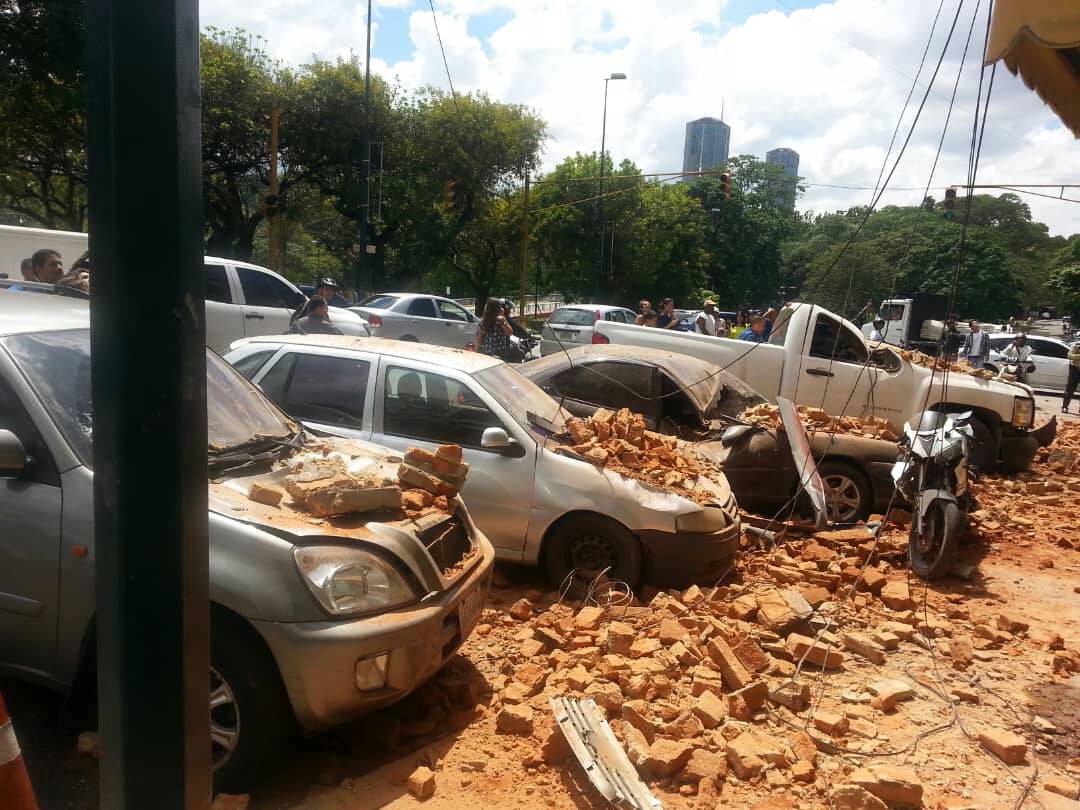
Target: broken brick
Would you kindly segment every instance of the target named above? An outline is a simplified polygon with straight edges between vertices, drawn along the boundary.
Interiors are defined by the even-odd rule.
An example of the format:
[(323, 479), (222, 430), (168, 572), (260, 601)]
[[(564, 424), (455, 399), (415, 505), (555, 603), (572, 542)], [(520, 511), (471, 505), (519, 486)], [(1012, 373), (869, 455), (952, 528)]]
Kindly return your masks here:
[(645, 770), (654, 775), (662, 777), (671, 776), (680, 771), (690, 758), (693, 750), (689, 744), (661, 738), (656, 740), (649, 748), (647, 757), (643, 766)]
[(496, 716), (496, 729), (504, 733), (524, 736), (531, 734), (533, 728), (534, 714), (533, 709), (526, 705), (509, 705), (502, 708)]
[(523, 598), (516, 601), (511, 607), (508, 612), (511, 617), (520, 621), (526, 620), (532, 617), (533, 613), (533, 606), (528, 599)]
[(703, 780), (711, 780), (715, 783), (719, 783), (727, 776), (728, 764), (724, 755), (701, 749), (694, 749), (684, 767), (682, 773), (683, 778), (696, 782)]
[(891, 609), (897, 611), (911, 610), (915, 608), (915, 603), (911, 596), (907, 580), (894, 580), (885, 584), (881, 590), (879, 596), (882, 602)]
[(730, 646), (721, 638), (717, 636), (710, 639), (706, 648), (710, 657), (719, 669), (724, 683), (729, 689), (741, 689), (753, 681), (751, 676)]
[(841, 638), (843, 646), (848, 650), (868, 660), (876, 665), (882, 665), (886, 658), (884, 649), (867, 637), (854, 633), (844, 633)]
[(842, 736), (847, 733), (849, 726), (849, 721), (847, 717), (834, 712), (818, 709), (814, 714), (813, 720), (816, 727), (820, 730), (833, 736)]
[(252, 483), (248, 493), (249, 500), (265, 505), (273, 507), (277, 507), (280, 503), (285, 493), (280, 489), (255, 482)]
[(852, 783), (856, 784), (868, 791), (891, 807), (903, 806), (922, 807), (923, 786), (917, 774), (909, 768), (877, 764), (873, 764), (857, 770), (848, 777)]
[(605, 615), (603, 608), (595, 606), (588, 606), (581, 608), (574, 618), (574, 627), (579, 630), (596, 630), (600, 627)]
[(712, 691), (705, 691), (695, 699), (691, 709), (701, 722), (705, 729), (715, 728), (723, 723), (727, 714), (726, 704)]
[(992, 729), (978, 733), (977, 738), (982, 745), (1007, 765), (1021, 765), (1027, 761), (1028, 747), (1024, 738), (1010, 731), (1002, 729)]
[(881, 800), (859, 785), (851, 784), (841, 784), (833, 787), (829, 793), (830, 805), (835, 810), (888, 810), (888, 806)]
[(915, 693), (913, 687), (905, 681), (894, 679), (883, 679), (869, 684), (867, 688), (875, 696), (871, 702), (872, 707), (884, 712), (892, 711), (900, 701), (907, 700), (913, 698)]
[(796, 661), (803, 660), (815, 666), (831, 669), (840, 668), (844, 659), (843, 654), (838, 651), (832, 649), (822, 642), (817, 642), (810, 638), (793, 632), (786, 640), (786, 647)]
[(434, 773), (428, 767), (422, 766), (416, 769), (408, 778), (407, 783), (407, 787), (410, 793), (416, 798), (422, 800), (429, 798), (434, 795), (436, 786)]
[(778, 704), (784, 706), (793, 712), (798, 713), (804, 710), (809, 704), (811, 695), (809, 687), (806, 683), (798, 682), (788, 682), (769, 692), (769, 699)]

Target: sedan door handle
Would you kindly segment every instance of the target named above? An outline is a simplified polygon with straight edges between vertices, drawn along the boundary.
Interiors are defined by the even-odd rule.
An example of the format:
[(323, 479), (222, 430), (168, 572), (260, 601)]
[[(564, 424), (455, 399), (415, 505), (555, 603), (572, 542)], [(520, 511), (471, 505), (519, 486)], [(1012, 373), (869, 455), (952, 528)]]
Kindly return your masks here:
[(256, 319), (261, 320), (265, 318), (262, 314), (254, 313), (245, 313), (245, 319)]
[(835, 375), (833, 373), (824, 369), (819, 369), (813, 368), (808, 370), (805, 372), (809, 375), (827, 377), (832, 377)]

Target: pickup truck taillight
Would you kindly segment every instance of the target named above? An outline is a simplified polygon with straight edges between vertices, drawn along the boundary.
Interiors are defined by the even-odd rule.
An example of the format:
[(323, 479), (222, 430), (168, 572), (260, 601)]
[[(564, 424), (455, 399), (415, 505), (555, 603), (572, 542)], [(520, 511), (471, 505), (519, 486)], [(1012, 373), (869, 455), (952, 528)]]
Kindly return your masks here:
[(592, 335), (591, 343), (595, 345), (605, 345), (610, 343), (609, 339), (604, 335), (598, 333), (594, 331)]
[(375, 315), (368, 315), (367, 318), (370, 327), (381, 327), (383, 323), (381, 316)]

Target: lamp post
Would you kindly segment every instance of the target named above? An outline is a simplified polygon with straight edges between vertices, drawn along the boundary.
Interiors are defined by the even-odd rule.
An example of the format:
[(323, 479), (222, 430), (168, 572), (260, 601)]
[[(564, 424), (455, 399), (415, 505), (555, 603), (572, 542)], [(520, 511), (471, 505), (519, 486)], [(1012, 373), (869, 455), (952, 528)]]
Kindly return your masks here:
[(612, 73), (603, 80), (605, 81), (602, 127), (602, 137), (600, 155), (599, 190), (597, 203), (601, 229), (600, 240), (600, 252), (594, 288), (593, 302), (599, 296), (604, 259), (604, 240), (603, 201), (602, 197), (604, 177), (606, 138), (606, 115), (608, 91), (608, 85), (611, 80), (623, 80), (627, 79), (626, 73)]

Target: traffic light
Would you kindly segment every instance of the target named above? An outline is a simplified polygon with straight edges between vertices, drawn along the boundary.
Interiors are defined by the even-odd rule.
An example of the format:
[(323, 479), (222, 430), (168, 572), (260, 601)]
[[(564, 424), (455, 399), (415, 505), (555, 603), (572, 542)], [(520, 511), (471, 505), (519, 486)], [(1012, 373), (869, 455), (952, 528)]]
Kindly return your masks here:
[(950, 186), (945, 190), (944, 207), (944, 217), (949, 220), (955, 219), (955, 210), (957, 191), (955, 186)]
[(453, 210), (456, 206), (457, 202), (455, 190), (457, 180), (450, 179), (445, 182), (442, 195), (444, 209), (448, 210)]
[(279, 196), (275, 194), (268, 194), (264, 197), (263, 204), (263, 209), (266, 217), (270, 218), (276, 216), (278, 212), (279, 200)]
[(731, 196), (731, 175), (727, 172), (722, 172), (719, 177), (721, 186), (721, 193), (724, 200), (729, 200)]

